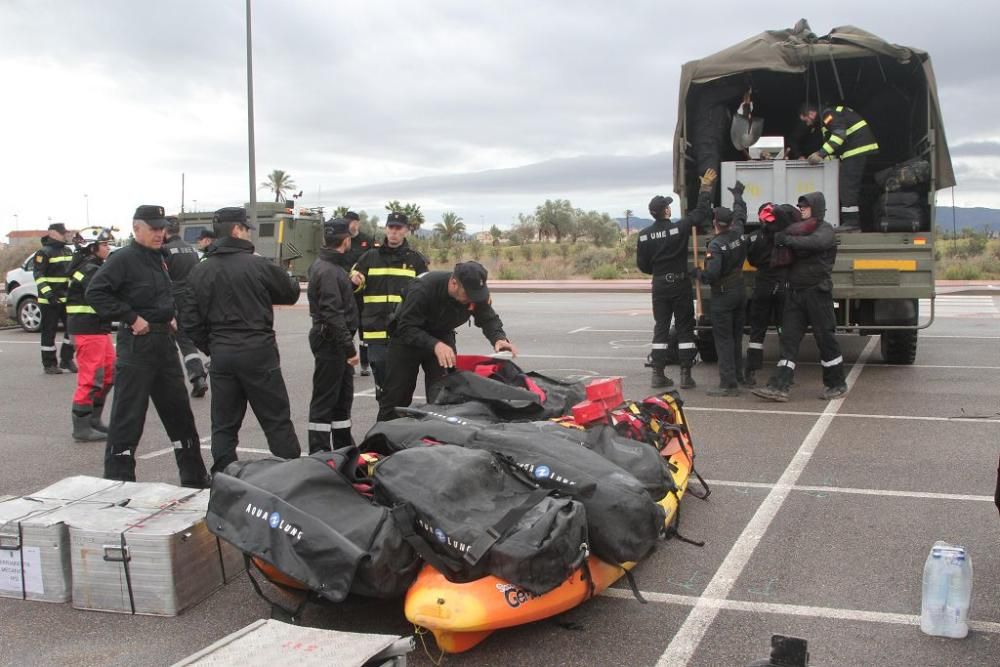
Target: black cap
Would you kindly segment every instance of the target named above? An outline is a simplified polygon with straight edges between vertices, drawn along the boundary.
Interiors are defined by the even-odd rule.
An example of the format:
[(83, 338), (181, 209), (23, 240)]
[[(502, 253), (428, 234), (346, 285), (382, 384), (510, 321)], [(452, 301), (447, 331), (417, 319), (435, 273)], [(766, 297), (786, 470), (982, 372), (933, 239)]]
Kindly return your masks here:
[(52, 231), (56, 231), (62, 234), (67, 234), (67, 229), (64, 223), (53, 223), (48, 226), (48, 230)]
[(391, 212), (386, 219), (386, 226), (408, 226), (408, 218), (405, 213), (399, 212)]
[(486, 302), (489, 298), (489, 291), (486, 284), (488, 272), (480, 263), (473, 261), (457, 263), (453, 271), (453, 276), (463, 287), (471, 302), (476, 303)]
[(169, 216), (166, 218), (168, 223), (167, 227), (168, 231), (173, 232), (178, 232), (180, 228), (179, 220), (177, 216)]
[(213, 223), (237, 223), (249, 229), (256, 229), (248, 220), (246, 209), (242, 207), (226, 207), (216, 210), (213, 219)]
[(199, 240), (207, 238), (210, 239), (216, 239), (217, 237), (213, 229), (209, 228), (203, 228), (198, 237)]
[(662, 214), (665, 210), (673, 201), (672, 197), (657, 195), (650, 200), (648, 208), (650, 213), (656, 217)]
[(350, 234), (349, 224), (344, 218), (334, 218), (324, 223), (324, 236), (326, 240), (330, 240), (337, 236), (345, 236)]
[(168, 222), (165, 216), (164, 207), (156, 205), (140, 205), (135, 211), (132, 219), (144, 221), (150, 227), (154, 229), (161, 229), (167, 227)]
[(731, 225), (733, 218), (733, 212), (729, 208), (720, 206), (714, 209), (714, 218), (715, 222), (721, 225), (726, 226)]
[(344, 219), (348, 221), (360, 221), (360, 217), (355, 211), (349, 211), (344, 215)]

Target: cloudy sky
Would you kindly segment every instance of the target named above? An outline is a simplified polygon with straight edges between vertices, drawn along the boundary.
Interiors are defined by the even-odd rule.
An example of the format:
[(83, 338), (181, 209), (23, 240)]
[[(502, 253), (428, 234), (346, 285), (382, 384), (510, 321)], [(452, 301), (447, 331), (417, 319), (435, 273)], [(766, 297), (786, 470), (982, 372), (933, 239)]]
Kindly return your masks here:
[[(722, 1), (695, 3), (631, 0), (593, 2), (428, 0), (418, 1), (254, 0), (253, 29), (257, 182), (274, 168), (288, 170), (303, 193), (300, 205), (348, 205), (382, 214), (387, 199), (419, 202), (431, 223), (445, 210), (457, 211), (472, 230), (506, 225), (547, 198), (569, 198), (576, 206), (621, 215), (627, 207), (643, 213), (651, 193), (672, 191), (670, 157), (680, 66), (767, 29), (787, 28), (804, 16), (818, 35), (850, 23), (895, 42), (931, 52), (958, 182), (953, 195), (958, 206), (1000, 206), (1000, 73), (994, 53), (1000, 6), (984, 2), (911, 0), (896, 10), (888, 3), (848, 0), (827, 3)], [(181, 173), (186, 175), (186, 207), (207, 210), (248, 201), (245, 18), (244, 0), (0, 0), (0, 129), (0, 238), (13, 229), (44, 228), (50, 219), (82, 227), (88, 214), (92, 224), (127, 224), (137, 203), (161, 203), (174, 212), (181, 208)], [(951, 204), (951, 190), (939, 194), (941, 204)]]

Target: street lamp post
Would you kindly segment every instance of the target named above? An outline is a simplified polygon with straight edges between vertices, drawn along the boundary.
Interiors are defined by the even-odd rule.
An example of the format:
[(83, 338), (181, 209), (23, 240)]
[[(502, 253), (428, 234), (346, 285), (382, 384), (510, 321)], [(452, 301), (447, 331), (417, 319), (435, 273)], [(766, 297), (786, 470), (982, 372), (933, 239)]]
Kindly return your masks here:
[(246, 0), (246, 9), (247, 83), (248, 117), (249, 176), (250, 196), (250, 220), (252, 225), (256, 226), (256, 191), (255, 160), (254, 123), (253, 78), (252, 65), (251, 0)]
[(89, 198), (88, 194), (84, 194), (86, 209), (86, 223), (88, 227), (90, 226), (89, 213)]

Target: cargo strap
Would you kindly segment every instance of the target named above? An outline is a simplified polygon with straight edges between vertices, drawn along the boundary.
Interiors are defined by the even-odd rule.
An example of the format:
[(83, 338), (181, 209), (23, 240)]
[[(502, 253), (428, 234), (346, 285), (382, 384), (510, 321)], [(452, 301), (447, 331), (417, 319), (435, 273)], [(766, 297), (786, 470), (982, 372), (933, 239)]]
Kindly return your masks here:
[(249, 554), (244, 553), (247, 575), (257, 595), (271, 606), (273, 619), (277, 610), (283, 613), (284, 618), (278, 619), (295, 625), (299, 623), (302, 613), (307, 604), (311, 601), (320, 599), (313, 591), (299, 591), (282, 585), (269, 579), (269, 583), (289, 595), (303, 595), (302, 599), (296, 607), (290, 608), (277, 601), (270, 598), (264, 593), (259, 583), (252, 573), (254, 569), (260, 571)]

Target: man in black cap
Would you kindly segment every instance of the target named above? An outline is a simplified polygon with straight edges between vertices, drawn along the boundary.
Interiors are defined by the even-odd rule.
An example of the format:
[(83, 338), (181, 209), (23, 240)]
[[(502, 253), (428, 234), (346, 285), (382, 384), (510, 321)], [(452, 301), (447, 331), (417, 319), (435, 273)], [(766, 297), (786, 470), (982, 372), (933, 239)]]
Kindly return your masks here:
[(479, 262), (470, 261), (457, 264), (452, 272), (436, 271), (425, 274), (411, 283), (392, 323), (387, 366), (388, 374), (379, 403), (378, 421), (397, 418), (396, 408), (410, 406), (416, 385), (418, 371), (423, 367), (427, 392), (431, 385), (456, 363), (456, 346), (454, 329), (472, 318), (497, 352), (508, 351), (516, 356), (516, 349), (503, 330), (502, 322), (492, 307), (487, 286), (487, 271)]
[[(353, 211), (348, 211), (344, 217), (349, 226), (351, 242), (349, 247), (344, 254), (349, 274), (353, 267), (364, 253), (375, 247), (373, 237), (361, 231), (361, 223), (359, 214)], [(369, 364), (368, 345), (364, 339), (363, 332), (360, 327), (360, 316), (363, 309), (363, 295), (359, 292), (355, 294), (356, 307), (359, 318), (359, 326), (358, 333), (360, 341), (360, 358), (361, 376), (371, 376), (371, 369)]]
[(389, 323), (400, 302), (404, 291), (415, 278), (427, 272), (428, 268), (424, 257), (408, 245), (406, 239), (409, 229), (407, 216), (400, 212), (391, 212), (386, 219), (385, 237), (381, 245), (363, 254), (357, 261), (351, 274), (351, 279), (364, 304), (360, 313), (362, 342), (367, 344), (376, 387), (376, 396), (380, 396), (387, 376), (386, 368), (389, 339)]
[(655, 388), (670, 387), (674, 382), (663, 373), (667, 361), (668, 339), (671, 317), (675, 318), (682, 388), (688, 389), (697, 386), (690, 372), (697, 351), (694, 339), (695, 316), (693, 306), (692, 283), (687, 268), (689, 241), (692, 228), (696, 226), (706, 231), (711, 218), (711, 198), (717, 174), (710, 167), (700, 179), (701, 183), (697, 207), (686, 216), (675, 222), (670, 219), (672, 197), (655, 196), (650, 202), (649, 209), (654, 218), (654, 223), (640, 232), (637, 241), (637, 266), (642, 273), (652, 274), (652, 304), (655, 323), (653, 335), (651, 360), (652, 370), (651, 386)]
[(343, 265), (345, 254), (351, 246), (351, 237), (347, 220), (336, 218), (324, 224), (324, 245), (308, 273), (308, 298), (310, 315), (313, 323), (309, 333), (309, 344), (314, 357), (313, 389), (309, 412), (309, 453), (354, 445), (351, 433), (351, 412), (354, 391), (353, 368), (360, 360), (353, 341), (358, 319), (353, 290), (353, 286)]
[(203, 258), (207, 248), (215, 242), (216, 238), (214, 230), (205, 227), (200, 233), (196, 241), (196, 248), (199, 259)]
[(115, 386), (105, 456), (105, 478), (135, 482), (135, 452), (143, 431), (150, 398), (173, 444), (182, 486), (202, 488), (210, 483), (201, 455), (199, 437), (187, 395), (173, 336), (176, 332), (175, 306), (170, 279), (162, 254), (162, 248), (167, 221), (162, 206), (143, 205), (137, 208), (133, 217), (134, 243), (110, 255), (91, 280), (86, 290), (86, 299), (101, 320), (120, 322), (116, 347)]
[[(34, 254), (33, 273), (36, 285), (38, 302), (41, 313), (41, 331), (40, 340), (43, 369), (46, 374), (61, 374), (64, 370), (75, 373), (77, 369), (74, 359), (74, 345), (66, 328), (67, 318), (65, 307), (67, 286), (69, 279), (69, 269), (73, 256), (73, 249), (66, 244), (68, 231), (63, 223), (54, 223), (49, 225), (47, 235), (41, 239), (42, 247)], [(56, 333), (60, 321), (64, 327), (64, 337), (57, 364)]]
[(713, 224), (715, 235), (707, 246), (704, 271), (696, 269), (702, 282), (711, 287), (711, 298), (709, 306), (714, 341), (717, 351), (720, 380), (719, 387), (707, 390), (709, 396), (731, 397), (740, 395), (739, 385), (742, 381), (742, 341), (746, 298), (743, 277), (743, 265), (746, 258), (746, 249), (743, 239), (743, 228), (747, 216), (746, 205), (742, 197), (744, 185), (738, 180), (734, 187), (729, 189), (734, 198), (733, 209), (718, 207), (714, 209)]
[(182, 325), (197, 347), (210, 356), (213, 473), (237, 460), (238, 433), (249, 402), (266, 436), (270, 452), (285, 459), (297, 458), (302, 452), (290, 416), (289, 398), (282, 374), (273, 323), (274, 304), (290, 305), (297, 302), (300, 292), (299, 282), (272, 262), (256, 254), (250, 239), (251, 225), (243, 207), (227, 207), (214, 212), (213, 225), (217, 239), (202, 261), (189, 272), (181, 317)]
[[(169, 216), (166, 237), (163, 247), (164, 256), (173, 286), (175, 300), (179, 311), (181, 310), (180, 301), (184, 295), (185, 282), (190, 271), (200, 261), (197, 250), (183, 240), (180, 235), (180, 224), (177, 216)], [(207, 375), (202, 358), (193, 343), (181, 327), (174, 338), (183, 357), (183, 362), (189, 381), (192, 386), (191, 397), (202, 398), (208, 391)]]

